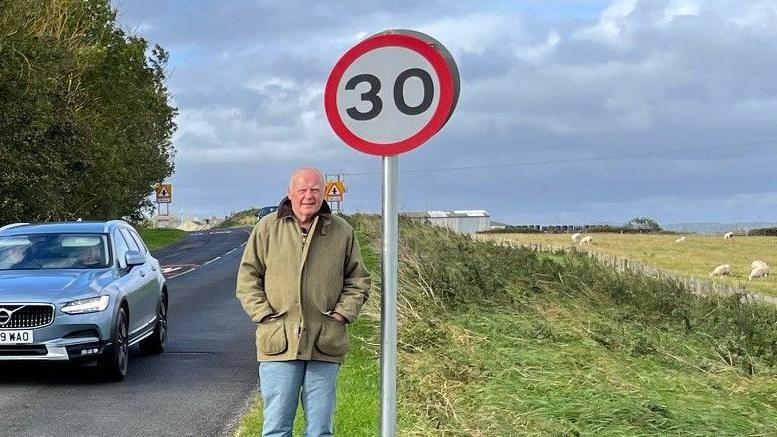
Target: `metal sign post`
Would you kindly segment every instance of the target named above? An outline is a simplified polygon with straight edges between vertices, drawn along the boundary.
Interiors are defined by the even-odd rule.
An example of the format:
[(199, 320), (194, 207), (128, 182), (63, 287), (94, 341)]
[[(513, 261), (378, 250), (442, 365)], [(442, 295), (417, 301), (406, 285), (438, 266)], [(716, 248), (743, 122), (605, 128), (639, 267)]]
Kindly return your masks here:
[(347, 51), (336, 63), (326, 83), (324, 101), (327, 118), (335, 133), (348, 145), (362, 152), (383, 157), (383, 197), (382, 201), (383, 225), (381, 296), (381, 386), (380, 437), (392, 437), (396, 435), (398, 244), (399, 237), (398, 218), (398, 155), (416, 148), (429, 139), (443, 127), (454, 111), (459, 96), (459, 73), (453, 58), (443, 45), (428, 35), (408, 30), (390, 30), (366, 38)]
[(382, 270), (381, 333), (381, 403), (381, 413), (380, 420), (381, 436), (394, 436), (396, 432), (396, 384), (397, 362), (397, 306), (398, 254), (398, 156), (384, 156), (383, 161), (383, 194), (382, 205), (383, 219)]

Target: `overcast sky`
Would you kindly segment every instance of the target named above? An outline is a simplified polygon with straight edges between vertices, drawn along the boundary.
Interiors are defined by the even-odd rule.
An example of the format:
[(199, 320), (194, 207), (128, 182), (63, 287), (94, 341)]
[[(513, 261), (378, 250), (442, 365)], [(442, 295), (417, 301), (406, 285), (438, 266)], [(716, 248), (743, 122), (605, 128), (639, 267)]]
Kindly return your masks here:
[(380, 158), (361, 154), (342, 143), (330, 129), (323, 111), (323, 86), (336, 59), (364, 37), (393, 27), (420, 30), (440, 40), (454, 55), (462, 77), (458, 108), (445, 127), (425, 145), (400, 157), (400, 209), (404, 210), (486, 209), (495, 220), (511, 223), (559, 223), (624, 222), (635, 216), (650, 216), (662, 223), (699, 222), (777, 221), (777, 0), (729, 1), (692, 0), (554, 1), (308, 1), (114, 0), (123, 27), (171, 51), (168, 84), (180, 113), (174, 142), (177, 149), (173, 213), (221, 215), (250, 207), (274, 204), (284, 195), (291, 170), (302, 165), (314, 165), (327, 172), (360, 173), (347, 177), (346, 212), (380, 210)]

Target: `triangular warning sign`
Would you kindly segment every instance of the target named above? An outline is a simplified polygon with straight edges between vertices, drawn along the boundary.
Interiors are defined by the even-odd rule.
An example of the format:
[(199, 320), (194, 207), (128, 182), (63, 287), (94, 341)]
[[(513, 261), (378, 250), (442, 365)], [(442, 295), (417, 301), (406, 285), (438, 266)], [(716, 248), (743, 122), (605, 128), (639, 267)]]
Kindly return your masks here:
[(165, 187), (162, 187), (159, 193), (159, 196), (162, 197), (167, 197), (168, 195), (167, 191)]
[(334, 196), (332, 197), (340, 196), (341, 194), (336, 185), (333, 184), (327, 194), (327, 196)]

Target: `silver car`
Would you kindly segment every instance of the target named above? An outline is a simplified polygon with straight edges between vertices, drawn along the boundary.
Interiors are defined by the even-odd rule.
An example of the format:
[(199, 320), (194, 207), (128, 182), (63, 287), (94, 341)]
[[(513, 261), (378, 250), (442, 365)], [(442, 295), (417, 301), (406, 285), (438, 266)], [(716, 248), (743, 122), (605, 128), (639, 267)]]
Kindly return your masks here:
[(122, 380), (127, 372), (130, 345), (138, 344), (143, 352), (159, 353), (164, 350), (167, 338), (167, 289), (158, 261), (152, 257), (136, 230), (124, 221), (115, 220), (106, 222), (76, 222), (41, 224), (14, 224), (0, 228), (0, 362), (38, 360), (96, 363), (99, 370), (107, 377), (114, 380)]

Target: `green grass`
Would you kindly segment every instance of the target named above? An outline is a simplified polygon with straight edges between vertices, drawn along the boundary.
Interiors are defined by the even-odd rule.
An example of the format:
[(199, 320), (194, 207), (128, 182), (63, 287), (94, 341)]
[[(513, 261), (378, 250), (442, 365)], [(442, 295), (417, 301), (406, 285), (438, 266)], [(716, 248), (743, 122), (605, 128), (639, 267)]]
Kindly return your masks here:
[(137, 228), (138, 232), (150, 250), (156, 250), (177, 242), (184, 238), (188, 234), (184, 231), (176, 229), (161, 229)]
[(507, 435), (774, 435), (777, 431), (777, 312), (774, 307), (743, 302), (737, 297), (704, 298), (692, 295), (678, 284), (631, 274), (619, 274), (582, 256), (536, 253), (528, 250), (497, 247), (411, 223), (402, 223), (401, 292), (409, 302), (399, 310), (405, 316), (400, 329), (401, 365), (400, 410), (417, 416), (412, 428), (401, 429), (400, 435)]
[(236, 227), (251, 226), (255, 225), (257, 221), (255, 216), (258, 212), (260, 208), (252, 208), (235, 213), (228, 217), (222, 222), (218, 224), (215, 228), (225, 228)]
[[(612, 435), (617, 436), (688, 435), (777, 435), (777, 309), (731, 297), (702, 297), (691, 294), (677, 283), (626, 273), (618, 273), (581, 255), (547, 254), (474, 242), (466, 237), (401, 220), (398, 397), (398, 436)], [(379, 293), (375, 289), (360, 321), (352, 327), (352, 350), (342, 370), (338, 393), (337, 430), (340, 435), (377, 435), (378, 404)], [(365, 259), (377, 273), (380, 222), (374, 218), (359, 216), (350, 218), (360, 237)], [(239, 435), (258, 434), (261, 410), (256, 406)]]
[[(727, 277), (716, 277), (715, 281), (761, 293), (777, 296), (777, 274), (751, 281), (747, 281), (752, 261), (761, 260), (772, 266), (777, 266), (777, 237), (736, 237), (725, 240), (720, 236), (706, 235), (686, 235), (686, 241), (677, 244), (673, 242), (682, 235), (592, 233), (593, 244), (589, 246), (576, 246), (584, 250), (592, 250), (643, 262), (677, 274), (707, 278), (709, 273), (718, 265), (729, 264), (733, 273)], [(524, 243), (539, 243), (563, 247), (573, 245), (569, 234), (519, 234), (488, 234), (488, 238), (497, 239), (510, 239)]]

